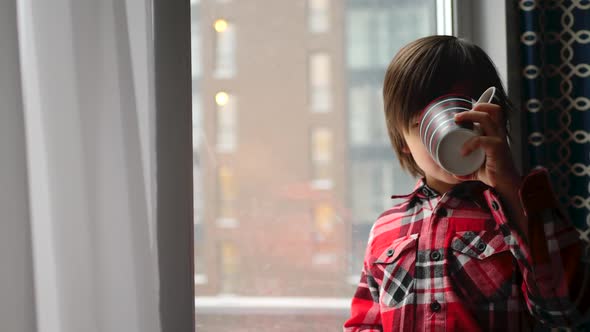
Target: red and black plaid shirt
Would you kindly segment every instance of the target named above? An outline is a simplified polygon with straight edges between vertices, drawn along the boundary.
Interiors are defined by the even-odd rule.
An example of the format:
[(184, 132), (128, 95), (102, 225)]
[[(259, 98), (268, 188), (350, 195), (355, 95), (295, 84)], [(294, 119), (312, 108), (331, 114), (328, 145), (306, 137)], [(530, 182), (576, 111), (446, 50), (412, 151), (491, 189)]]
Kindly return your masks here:
[(494, 189), (478, 181), (463, 182), (441, 196), (420, 180), (412, 194), (391, 197), (405, 200), (382, 214), (373, 225), (369, 238), (360, 281), (351, 306), (351, 315), (344, 325), (345, 331), (529, 331), (536, 321), (554, 326), (570, 325), (584, 320), (589, 305), (590, 281), (589, 265), (581, 260), (582, 251), (578, 233), (561, 211), (552, 191), (546, 169), (538, 169), (526, 175), (519, 192), (529, 223), (529, 235), (526, 243), (511, 221), (507, 220), (500, 198)]

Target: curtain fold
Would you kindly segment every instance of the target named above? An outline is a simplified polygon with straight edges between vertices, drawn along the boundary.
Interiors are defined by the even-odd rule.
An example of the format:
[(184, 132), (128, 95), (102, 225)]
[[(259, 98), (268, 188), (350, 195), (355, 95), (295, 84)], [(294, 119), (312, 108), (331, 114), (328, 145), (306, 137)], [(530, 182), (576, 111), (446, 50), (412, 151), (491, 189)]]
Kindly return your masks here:
[(154, 152), (153, 119), (154, 115), (151, 5), (148, 0), (17, 0), (18, 33), (27, 157), (27, 167), (37, 323), (37, 332), (104, 331), (159, 331), (158, 284), (158, 265), (155, 230)]
[(0, 178), (0, 263), (3, 267), (0, 276), (0, 322), (3, 331), (34, 331), (36, 327), (31, 246), (31, 237), (29, 223), (29, 211), (27, 181), (25, 140), (22, 107), (16, 13), (16, 3), (12, 1), (0, 1), (0, 74), (0, 102), (2, 106), (0, 113), (0, 153), (1, 157)]

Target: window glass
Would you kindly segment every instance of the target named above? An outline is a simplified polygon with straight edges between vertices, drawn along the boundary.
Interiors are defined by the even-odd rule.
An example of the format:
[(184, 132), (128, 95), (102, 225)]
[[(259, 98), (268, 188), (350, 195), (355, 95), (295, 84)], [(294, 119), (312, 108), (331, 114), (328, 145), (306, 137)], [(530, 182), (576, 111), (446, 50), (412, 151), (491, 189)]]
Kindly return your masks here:
[(218, 78), (230, 78), (235, 75), (235, 53), (236, 29), (233, 23), (228, 22), (224, 19), (219, 19), (214, 22), (215, 36), (215, 44), (216, 48), (215, 57), (215, 76)]
[(313, 180), (312, 187), (318, 189), (330, 189), (332, 186), (332, 180), (333, 176), (332, 172), (333, 146), (333, 135), (329, 128), (314, 128), (312, 135), (312, 148)]
[(237, 142), (236, 143), (237, 138), (236, 131), (237, 127), (236, 98), (224, 91), (220, 91), (215, 96), (215, 102), (217, 106), (217, 147), (219, 152), (230, 152), (235, 150)]
[(325, 112), (330, 111), (332, 104), (331, 100), (332, 96), (331, 91), (331, 84), (332, 76), (330, 55), (326, 53), (315, 53), (310, 56), (310, 64), (309, 68), (311, 103), (312, 111), (319, 112)]
[(330, 0), (309, 0), (308, 4), (309, 8), (308, 21), (309, 26), (309, 30), (314, 33), (323, 33), (329, 31), (330, 19)]
[(377, 0), (236, 1), (226, 0), (204, 1), (192, 0), (193, 124), (195, 207), (195, 301), (197, 331), (339, 331), (349, 312), (350, 302), (358, 281), (369, 230), (379, 215), (396, 203), (389, 196), (409, 192), (417, 181), (401, 170), (387, 134), (382, 97), (382, 82), (388, 63), (403, 44), (419, 37), (436, 33), (436, 0)]

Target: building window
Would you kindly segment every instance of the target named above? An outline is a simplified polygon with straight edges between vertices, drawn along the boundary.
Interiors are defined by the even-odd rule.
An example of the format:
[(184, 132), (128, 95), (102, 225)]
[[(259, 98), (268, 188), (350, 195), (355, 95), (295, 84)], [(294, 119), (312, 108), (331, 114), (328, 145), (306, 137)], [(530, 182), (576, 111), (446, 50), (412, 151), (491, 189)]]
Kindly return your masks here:
[(313, 180), (312, 184), (315, 189), (331, 189), (333, 184), (332, 182), (333, 176), (332, 162), (333, 158), (333, 135), (331, 130), (327, 128), (315, 128), (312, 132), (312, 139), (311, 137), (312, 145), (311, 150), (312, 154), (313, 176)]
[(334, 236), (336, 229), (336, 215), (332, 204), (328, 202), (317, 202), (313, 210), (314, 234), (314, 249), (312, 257), (312, 264), (319, 267), (331, 269), (338, 269), (337, 261), (339, 253), (335, 251), (335, 241), (337, 241)]
[(236, 216), (235, 205), (237, 197), (237, 188), (234, 173), (232, 169), (226, 166), (221, 166), (218, 171), (218, 180), (219, 200), (218, 204), (219, 208), (218, 217), (218, 226), (225, 227), (230, 227), (234, 226)]
[(331, 59), (328, 53), (315, 53), (310, 56), (309, 64), (310, 94), (311, 110), (314, 112), (327, 112), (331, 110), (332, 104), (332, 77)]
[(221, 245), (221, 283), (220, 292), (226, 294), (230, 294), (235, 293), (238, 289), (238, 283), (239, 279), (238, 277), (239, 263), (238, 250), (235, 244), (231, 242), (227, 241), (222, 241), (220, 247)]
[(353, 69), (369, 67), (371, 60), (369, 56), (370, 52), (373, 52), (371, 40), (374, 31), (371, 28), (371, 9), (367, 8), (351, 8), (348, 13), (347, 53), (348, 67)]
[[(353, 194), (352, 205), (353, 203), (353, 222), (374, 222), (378, 216), (390, 206), (392, 201), (390, 197), (394, 192), (394, 188), (400, 187), (400, 184), (407, 188), (407, 183), (401, 183), (394, 186), (394, 174), (398, 169), (394, 164), (398, 160), (369, 160), (354, 163), (351, 170)], [(410, 185), (416, 181), (412, 178)], [(405, 193), (403, 190), (395, 193)]]
[(389, 144), (389, 138), (387, 130), (386, 119), (384, 110), (384, 106), (382, 90), (382, 86), (371, 86), (369, 91), (372, 104), (374, 108), (371, 118), (372, 124), (371, 122), (372, 141), (377, 144)]
[(219, 19), (214, 22), (215, 36), (215, 66), (214, 77), (222, 79), (235, 77), (236, 65), (235, 66), (236, 56), (235, 52), (236, 48), (236, 33), (234, 24), (231, 23), (223, 19)]
[(328, 31), (330, 27), (330, 0), (308, 0), (308, 23), (310, 32), (315, 33), (323, 33)]
[(359, 84), (350, 87), (349, 102), (349, 109), (350, 119), (349, 124), (351, 145), (355, 146), (378, 145), (388, 144), (389, 140), (386, 123), (381, 86), (374, 84)]
[(387, 67), (392, 57), (402, 46), (418, 37), (433, 34), (436, 30), (436, 5), (434, 1), (419, 0), (410, 2), (400, 2), (393, 6), (382, 7), (354, 6), (348, 12), (347, 18), (348, 22), (347, 31), (347, 46), (348, 66), (352, 69), (381, 68)]
[(226, 92), (221, 91), (216, 94), (215, 98), (215, 102), (217, 106), (217, 150), (220, 152), (232, 152), (235, 150), (237, 143), (237, 123), (236, 100), (235, 96), (231, 95)]
[(369, 86), (365, 85), (350, 87), (349, 103), (350, 115), (349, 127), (350, 131), (350, 139), (351, 145), (365, 145), (370, 143), (371, 137), (371, 114), (376, 112), (372, 105)]
[(317, 242), (324, 242), (329, 241), (334, 231), (335, 225), (335, 213), (333, 208), (331, 204), (327, 203), (318, 203), (314, 209), (314, 221), (315, 237)]

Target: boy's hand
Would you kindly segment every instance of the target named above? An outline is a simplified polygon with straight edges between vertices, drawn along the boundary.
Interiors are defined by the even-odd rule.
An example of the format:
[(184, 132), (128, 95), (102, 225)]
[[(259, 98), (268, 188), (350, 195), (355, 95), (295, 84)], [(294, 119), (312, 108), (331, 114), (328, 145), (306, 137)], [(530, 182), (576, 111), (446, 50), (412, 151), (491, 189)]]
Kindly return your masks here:
[(518, 186), (520, 181), (520, 177), (514, 163), (507, 140), (505, 126), (506, 121), (502, 115), (502, 110), (500, 106), (489, 103), (479, 103), (474, 106), (472, 110), (456, 114), (455, 119), (456, 122), (468, 121), (479, 123), (483, 132), (481, 136), (475, 137), (467, 141), (461, 150), (463, 155), (467, 155), (479, 147), (481, 147), (486, 155), (485, 162), (479, 170), (470, 175), (464, 176), (454, 176), (462, 180), (479, 180), (494, 188), (499, 187), (509, 187)]

